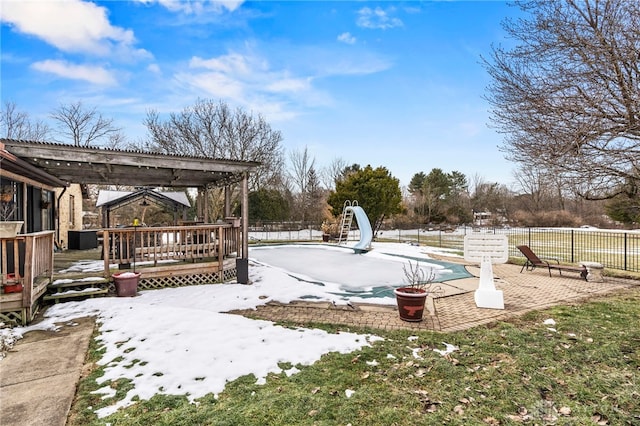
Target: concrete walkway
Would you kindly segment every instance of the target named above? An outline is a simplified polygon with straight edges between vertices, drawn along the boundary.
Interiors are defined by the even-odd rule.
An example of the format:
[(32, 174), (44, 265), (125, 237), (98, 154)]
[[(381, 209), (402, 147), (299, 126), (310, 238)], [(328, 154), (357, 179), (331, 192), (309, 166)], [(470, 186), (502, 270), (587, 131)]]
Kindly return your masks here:
[(57, 332), (49, 331), (33, 331), (25, 334), (24, 338), (20, 340), (0, 363), (0, 426), (64, 426), (72, 403), (75, 396), (77, 384), (81, 376), (88, 347), (94, 328), (95, 322), (93, 318), (84, 318), (65, 325)]
[[(577, 274), (566, 274), (560, 277), (555, 270), (551, 278), (545, 270), (520, 273), (520, 266), (506, 264), (493, 266), (496, 287), (504, 292), (505, 310), (481, 309), (476, 307), (473, 293), (478, 284), (478, 278), (457, 280), (442, 284), (444, 295), (430, 301), (431, 314), (418, 324), (400, 321), (396, 306), (387, 306), (360, 304), (353, 307), (336, 307), (327, 303), (296, 302), (287, 305), (271, 304), (253, 310), (233, 311), (238, 314), (275, 321), (292, 321), (298, 323), (328, 323), (384, 329), (438, 330), (444, 332), (457, 331), (507, 318), (554, 305), (577, 302), (594, 296), (640, 286), (638, 281), (607, 278), (605, 283), (590, 283), (580, 279)], [(95, 324), (94, 318), (85, 318), (63, 326), (58, 332), (33, 331), (26, 334), (0, 362), (0, 426), (52, 426), (65, 425), (78, 382), (83, 373), (85, 356)], [(479, 277), (479, 267), (466, 266), (472, 274)]]

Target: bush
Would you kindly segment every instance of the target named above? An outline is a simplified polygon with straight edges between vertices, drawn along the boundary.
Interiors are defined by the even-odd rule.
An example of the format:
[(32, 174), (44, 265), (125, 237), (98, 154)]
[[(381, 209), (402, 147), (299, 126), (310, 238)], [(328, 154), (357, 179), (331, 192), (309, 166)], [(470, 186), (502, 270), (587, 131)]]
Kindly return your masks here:
[(539, 227), (575, 227), (582, 223), (581, 218), (573, 215), (569, 212), (564, 210), (530, 213), (521, 210), (514, 213), (513, 217), (515, 222), (520, 226)]

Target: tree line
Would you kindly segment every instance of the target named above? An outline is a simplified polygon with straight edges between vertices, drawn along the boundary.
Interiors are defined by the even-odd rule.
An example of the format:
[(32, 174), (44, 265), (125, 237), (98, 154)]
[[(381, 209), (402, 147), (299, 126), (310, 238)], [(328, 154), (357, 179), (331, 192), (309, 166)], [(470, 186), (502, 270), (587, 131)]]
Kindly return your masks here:
[[(384, 226), (447, 225), (473, 224), (481, 216), (484, 224), (497, 225), (513, 224), (537, 226), (573, 226), (586, 223), (601, 225), (602, 205), (573, 197), (558, 186), (557, 180), (545, 180), (545, 175), (523, 167), (518, 175), (523, 191), (517, 192), (500, 183), (484, 181), (480, 176), (468, 177), (457, 171), (446, 172), (439, 168), (415, 173), (406, 188), (384, 167), (361, 166), (356, 163), (349, 165), (344, 159), (335, 158), (329, 166), (319, 167), (307, 148), (287, 153), (280, 146), (282, 138), (261, 116), (253, 117), (241, 109), (231, 110), (225, 103), (199, 99), (194, 105), (162, 119), (156, 111), (149, 111), (145, 120), (149, 135), (147, 139), (135, 143), (125, 140), (122, 131), (95, 109), (83, 107), (81, 103), (60, 106), (50, 115), (58, 127), (51, 128), (42, 122), (34, 122), (11, 102), (5, 103), (1, 113), (4, 135), (8, 138), (41, 141), (52, 140), (82, 146), (96, 145), (161, 153), (256, 161), (263, 163), (260, 171), (251, 177), (249, 199), (249, 218), (251, 222), (294, 221), (315, 225), (323, 224), (336, 228), (345, 201), (356, 201), (364, 208), (374, 229)], [(210, 191), (209, 217), (221, 218), (224, 199), (223, 191)], [(156, 212), (150, 212), (149, 217), (163, 218)], [(234, 206), (239, 212), (239, 200)]]

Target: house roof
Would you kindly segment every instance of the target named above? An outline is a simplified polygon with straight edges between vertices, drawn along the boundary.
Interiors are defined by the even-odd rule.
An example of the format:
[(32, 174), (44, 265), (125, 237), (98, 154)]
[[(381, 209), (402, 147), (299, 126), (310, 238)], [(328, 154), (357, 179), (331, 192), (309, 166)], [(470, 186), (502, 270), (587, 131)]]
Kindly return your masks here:
[(135, 191), (117, 191), (103, 190), (99, 191), (96, 203), (96, 207), (107, 206), (113, 206), (121, 204), (125, 204), (131, 201), (146, 197), (168, 204), (180, 205), (186, 207), (190, 207), (191, 205), (185, 192), (175, 191), (172, 192), (158, 191), (147, 189)]
[(240, 181), (243, 175), (256, 169), (261, 164), (257, 162), (174, 155), (170, 155), (132, 150), (123, 150), (95, 147), (84, 147), (55, 143), (2, 139), (7, 151), (34, 167), (40, 169), (62, 181), (70, 183), (138, 186), (153, 187), (195, 187), (222, 186)]

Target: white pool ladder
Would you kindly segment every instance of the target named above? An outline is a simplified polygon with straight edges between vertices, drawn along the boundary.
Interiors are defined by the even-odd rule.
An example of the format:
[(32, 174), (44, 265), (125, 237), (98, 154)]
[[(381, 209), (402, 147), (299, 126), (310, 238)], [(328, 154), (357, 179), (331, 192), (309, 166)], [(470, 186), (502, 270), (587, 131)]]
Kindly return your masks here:
[(338, 244), (346, 243), (348, 239), (348, 235), (350, 231), (353, 219), (354, 213), (352, 209), (346, 209), (349, 207), (358, 206), (358, 200), (346, 200), (344, 203), (339, 237)]

